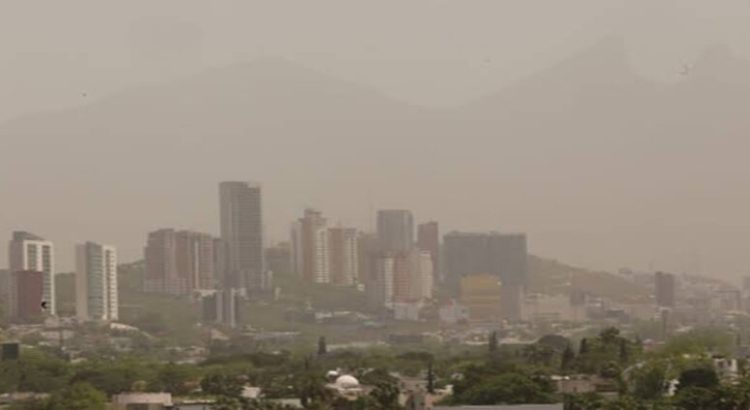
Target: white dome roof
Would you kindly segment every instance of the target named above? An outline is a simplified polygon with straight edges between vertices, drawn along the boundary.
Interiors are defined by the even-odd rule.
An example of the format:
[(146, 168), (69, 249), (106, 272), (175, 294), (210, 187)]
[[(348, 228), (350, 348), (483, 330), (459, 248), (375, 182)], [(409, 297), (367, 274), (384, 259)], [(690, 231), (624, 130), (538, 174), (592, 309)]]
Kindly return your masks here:
[(355, 388), (359, 387), (359, 382), (355, 377), (348, 375), (343, 375), (339, 377), (336, 380), (335, 384), (341, 388)]

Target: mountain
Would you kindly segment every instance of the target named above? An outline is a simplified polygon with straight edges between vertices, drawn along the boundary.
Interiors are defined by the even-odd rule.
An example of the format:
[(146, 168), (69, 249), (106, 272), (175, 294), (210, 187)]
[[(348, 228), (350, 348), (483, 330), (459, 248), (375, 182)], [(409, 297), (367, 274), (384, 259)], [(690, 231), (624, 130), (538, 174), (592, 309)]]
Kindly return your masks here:
[(285, 61), (274, 60), (216, 68), (185, 80), (130, 89), (79, 108), (29, 115), (0, 125), (0, 175), (9, 176), (1, 186), (0, 231), (24, 227), (65, 244), (92, 238), (117, 244), (126, 260), (139, 258), (146, 230), (167, 226), (181, 226), (215, 232), (217, 224), (216, 181), (227, 179), (254, 179), (264, 182), (269, 237), (285, 240), (287, 223), (305, 206), (313, 205), (346, 223), (368, 226), (372, 207), (411, 207), (419, 217), (439, 218), (445, 229), (504, 229), (530, 232), (532, 251), (583, 265), (611, 267), (650, 260), (656, 255), (698, 246), (709, 249), (713, 270), (744, 272), (744, 253), (731, 244), (748, 233), (745, 224), (730, 232), (722, 228), (744, 220), (749, 203), (750, 166), (744, 157), (750, 148), (750, 87), (743, 74), (746, 63), (724, 50), (708, 50), (678, 84), (659, 84), (642, 78), (631, 68), (621, 39), (606, 40), (497, 93), (456, 109), (425, 109), (388, 98), (377, 92)]
[(530, 255), (528, 259), (529, 279), (529, 291), (534, 293), (551, 294), (569, 294), (572, 289), (581, 291), (594, 296), (604, 297), (616, 301), (625, 303), (630, 302), (646, 303), (653, 291), (616, 275), (605, 272), (598, 272), (572, 266), (553, 260)]

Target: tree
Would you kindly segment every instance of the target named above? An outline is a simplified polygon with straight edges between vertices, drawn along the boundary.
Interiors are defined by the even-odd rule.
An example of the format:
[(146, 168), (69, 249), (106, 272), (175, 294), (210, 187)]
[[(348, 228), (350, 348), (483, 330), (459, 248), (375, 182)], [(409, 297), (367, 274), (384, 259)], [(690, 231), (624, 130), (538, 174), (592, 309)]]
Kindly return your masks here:
[(563, 410), (589, 410), (601, 408), (604, 398), (597, 393), (570, 394), (566, 394), (563, 398)]
[(621, 370), (620, 366), (616, 362), (612, 361), (603, 365), (600, 370), (600, 376), (611, 379), (616, 379), (620, 376)]
[(601, 331), (599, 337), (603, 345), (608, 346), (615, 344), (619, 338), (620, 332), (616, 327), (608, 327)]
[(433, 363), (431, 360), (428, 364), (427, 375), (427, 391), (432, 394), (435, 393), (435, 377), (433, 367)]
[(698, 367), (696, 368), (688, 369), (682, 372), (679, 377), (678, 391), (689, 387), (694, 387), (711, 389), (719, 385), (719, 377), (714, 369), (706, 367)]
[(499, 344), (497, 331), (493, 331), (490, 335), (488, 343), (488, 349), (490, 353), (494, 353), (497, 352)]
[(659, 363), (649, 363), (635, 370), (632, 378), (633, 384), (633, 393), (635, 397), (645, 400), (653, 401), (662, 397), (667, 386), (667, 370), (666, 365)]
[(236, 377), (220, 373), (214, 373), (206, 376), (202, 379), (200, 384), (203, 392), (208, 394), (225, 397), (238, 397), (241, 395), (243, 388), (243, 383)]
[(628, 362), (629, 360), (629, 353), (627, 344), (627, 340), (623, 339), (620, 340), (619, 351), (619, 357), (620, 363), (624, 364)]
[(321, 356), (327, 354), (327, 347), (326, 338), (323, 336), (321, 336), (318, 341), (318, 350), (317, 352), (319, 356)]
[(370, 394), (370, 396), (377, 402), (377, 409), (382, 410), (397, 410), (400, 408), (398, 400), (399, 400), (400, 391), (396, 383), (384, 381), (377, 384)]
[(157, 376), (158, 383), (161, 388), (158, 390), (163, 390), (175, 395), (183, 395), (188, 394), (191, 390), (187, 387), (187, 383), (194, 377), (194, 373), (190, 367), (186, 366), (177, 365), (173, 363), (169, 363), (161, 368)]
[(329, 401), (331, 392), (325, 387), (323, 378), (319, 376), (314, 372), (308, 371), (297, 376), (295, 383), (296, 392), (301, 401), (302, 405), (306, 408), (310, 408), (311, 405), (318, 405)]
[(543, 380), (532, 378), (524, 374), (516, 372), (509, 372), (493, 376), (480, 378), (478, 383), (473, 382), (454, 397), (454, 404), (486, 405), (503, 404), (549, 403), (555, 400), (552, 384)]
[(570, 344), (569, 340), (563, 336), (555, 334), (548, 334), (541, 337), (537, 342), (537, 344), (550, 347), (558, 353), (562, 353)]
[(88, 383), (76, 383), (69, 387), (61, 390), (51, 395), (47, 404), (46, 410), (105, 410), (107, 405), (107, 399), (104, 393), (96, 389)]
[(554, 350), (547, 345), (541, 345), (537, 343), (533, 343), (526, 346), (523, 350), (523, 354), (526, 359), (532, 364), (543, 364), (548, 366), (554, 356)]
[(680, 388), (674, 399), (677, 409), (684, 410), (721, 410), (726, 409), (721, 404), (715, 390), (703, 387), (691, 386)]
[(563, 352), (561, 358), (561, 370), (564, 372), (570, 370), (572, 366), (575, 359), (575, 354), (569, 344)]
[(579, 355), (584, 355), (588, 353), (589, 351), (588, 342), (587, 338), (582, 338), (580, 342), (579, 349)]

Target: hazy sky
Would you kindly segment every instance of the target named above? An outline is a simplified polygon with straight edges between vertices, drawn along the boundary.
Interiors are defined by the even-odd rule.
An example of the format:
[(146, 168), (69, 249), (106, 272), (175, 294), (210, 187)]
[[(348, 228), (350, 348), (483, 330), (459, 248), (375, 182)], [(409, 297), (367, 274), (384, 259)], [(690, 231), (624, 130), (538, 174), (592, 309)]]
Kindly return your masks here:
[[(576, 0), (556, 1), (520, 0), (282, 1), (185, 1), (128, 0), (122, 2), (0, 0), (0, 120), (48, 109), (88, 103), (136, 84), (166, 81), (234, 62), (269, 57), (282, 57), (355, 82), (369, 85), (391, 96), (421, 105), (458, 105), (493, 92), (609, 36), (623, 37), (634, 66), (643, 75), (665, 82), (677, 81), (680, 71), (710, 45), (728, 45), (736, 54), (750, 59), (750, 3), (746, 0)], [(612, 269), (624, 265), (670, 269), (731, 266), (730, 274), (742, 273), (743, 243), (732, 242), (736, 248), (688, 241), (651, 252), (640, 248), (636, 236), (617, 239), (617, 228), (588, 225), (573, 233), (569, 226), (551, 220), (546, 230), (537, 226), (532, 234), (543, 235), (542, 241), (532, 241), (532, 250), (590, 267)], [(744, 232), (698, 220), (705, 230), (742, 239)], [(682, 227), (645, 227), (657, 241), (662, 233), (666, 242)], [(122, 248), (125, 261), (137, 257), (141, 243), (114, 243)], [(614, 237), (608, 248), (595, 255), (585, 244), (596, 244), (609, 235)], [(0, 175), (0, 184), (11, 179), (20, 186), (20, 175)], [(39, 234), (62, 231), (61, 224), (47, 230), (40, 225)], [(716, 260), (731, 254), (736, 259), (724, 266)], [(0, 226), (15, 226), (21, 222), (4, 220), (0, 214)], [(274, 226), (271, 230), (277, 240), (285, 228)], [(254, 179), (254, 175), (237, 175), (236, 179)], [(68, 266), (71, 258), (60, 256), (62, 263)], [(422, 217), (441, 217), (440, 211)], [(499, 217), (487, 210), (488, 220)], [(565, 240), (573, 234), (577, 241)], [(69, 254), (66, 247), (57, 252)], [(205, 188), (213, 194), (215, 186)], [(469, 229), (482, 228), (475, 223)]]
[(28, 111), (76, 103), (100, 96), (136, 82), (161, 80), (194, 72), (206, 67), (267, 56), (284, 57), (355, 81), (373, 85), (393, 96), (423, 104), (439, 105), (460, 103), (511, 82), (612, 34), (625, 38), (635, 67), (644, 74), (667, 81), (675, 79), (684, 62), (689, 62), (707, 46), (719, 43), (731, 46), (738, 54), (750, 56), (750, 3), (746, 0), (565, 0), (474, 0), (470, 1), (420, 0), (398, 1), (317, 0), (311, 1), (192, 0), (104, 2), (95, 0), (38, 1), (1, 0), (0, 13), (0, 119)]

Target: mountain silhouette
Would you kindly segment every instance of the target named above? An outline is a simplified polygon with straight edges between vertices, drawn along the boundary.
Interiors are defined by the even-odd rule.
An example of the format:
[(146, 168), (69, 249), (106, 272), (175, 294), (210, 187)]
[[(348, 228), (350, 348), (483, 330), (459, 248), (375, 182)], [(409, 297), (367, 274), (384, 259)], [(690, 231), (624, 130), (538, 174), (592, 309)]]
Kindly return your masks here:
[[(280, 59), (215, 68), (185, 80), (130, 89), (81, 107), (25, 116), (0, 125), (0, 173), (26, 185), (22, 190), (0, 185), (0, 194), (11, 209), (22, 209), (12, 216), (20, 222), (46, 211), (44, 202), (53, 197), (60, 208), (48, 217), (71, 215), (82, 235), (106, 236), (127, 221), (128, 229), (115, 239), (132, 244), (130, 250), (136, 256), (145, 230), (167, 224), (196, 224), (209, 231), (216, 225), (215, 182), (224, 179), (260, 179), (271, 192), (270, 226), (283, 227), (308, 200), (332, 213), (347, 209), (367, 209), (366, 192), (373, 192), (378, 203), (411, 206), (445, 218), (447, 226), (476, 226), (490, 214), (513, 228), (539, 230), (559, 215), (565, 228), (616, 222), (629, 226), (644, 222), (644, 215), (668, 215), (687, 221), (718, 210), (727, 221), (742, 217), (739, 205), (750, 204), (748, 197), (736, 194), (750, 184), (750, 173), (744, 157), (750, 148), (750, 88), (746, 76), (748, 64), (721, 48), (707, 50), (677, 84), (661, 84), (642, 78), (630, 67), (623, 41), (612, 37), (496, 93), (455, 109), (426, 109), (391, 99), (373, 90)], [(729, 200), (738, 207), (720, 208)]]

